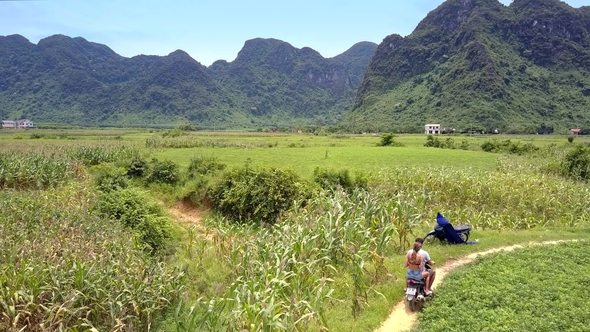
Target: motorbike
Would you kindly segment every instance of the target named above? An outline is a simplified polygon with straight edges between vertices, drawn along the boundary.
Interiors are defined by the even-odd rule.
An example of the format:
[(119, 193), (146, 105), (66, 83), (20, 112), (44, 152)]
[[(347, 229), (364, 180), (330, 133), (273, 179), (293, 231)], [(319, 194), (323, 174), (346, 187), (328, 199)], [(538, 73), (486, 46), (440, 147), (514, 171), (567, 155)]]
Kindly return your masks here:
[[(437, 224), (432, 231), (428, 232), (424, 239), (425, 243), (432, 243), (436, 239), (437, 239), (443, 242), (448, 240), (443, 227)], [(459, 226), (455, 226), (453, 227), (458, 236), (466, 243), (468, 240), (472, 227), (468, 225), (463, 225)]]
[(426, 301), (430, 296), (427, 296), (425, 290), (425, 279), (419, 280), (408, 278), (406, 280), (406, 299), (409, 305), (409, 309), (413, 312), (417, 310), (420, 302)]

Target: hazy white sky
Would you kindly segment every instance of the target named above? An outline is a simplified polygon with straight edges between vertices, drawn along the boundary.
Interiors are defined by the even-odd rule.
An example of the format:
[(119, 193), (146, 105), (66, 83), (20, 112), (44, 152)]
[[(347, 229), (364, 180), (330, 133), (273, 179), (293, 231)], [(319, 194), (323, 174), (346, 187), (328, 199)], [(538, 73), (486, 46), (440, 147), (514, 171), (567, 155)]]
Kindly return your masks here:
[[(16, 1), (0, 0), (0, 35), (21, 34), (34, 43), (45, 37), (55, 34), (62, 34), (73, 37), (82, 37), (90, 41), (105, 44), (119, 54), (129, 57), (140, 54), (166, 55), (178, 49), (186, 51), (196, 60), (207, 66), (219, 59), (233, 61), (246, 40), (259, 37), (280, 39), (298, 48), (311, 47), (326, 57), (333, 57), (345, 51), (359, 41), (370, 41), (378, 43), (389, 34), (397, 33), (405, 36), (411, 32), (427, 13), (441, 4), (442, 0), (254, 0), (247, 1), (225, 0), (72, 0)], [(590, 5), (590, 0), (566, 0), (572, 7)], [(505, 5), (512, 0), (501, 0)]]

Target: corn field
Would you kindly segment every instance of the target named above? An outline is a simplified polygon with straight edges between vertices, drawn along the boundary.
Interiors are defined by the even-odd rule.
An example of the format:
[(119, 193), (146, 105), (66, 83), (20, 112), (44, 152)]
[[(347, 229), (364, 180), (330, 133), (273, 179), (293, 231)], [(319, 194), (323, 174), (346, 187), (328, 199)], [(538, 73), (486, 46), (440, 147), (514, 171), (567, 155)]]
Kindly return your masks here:
[[(356, 317), (370, 306), (371, 296), (381, 296), (377, 289), (392, 278), (387, 263), (392, 254), (406, 251), (415, 237), (414, 231), (434, 226), (436, 213), (440, 211), (454, 224), (468, 224), (480, 229), (514, 230), (553, 226), (588, 226), (590, 219), (590, 192), (587, 184), (566, 180), (542, 171), (542, 167), (500, 159), (496, 171), (441, 168), (398, 168), (385, 170), (371, 177), (368, 190), (318, 192), (304, 202), (298, 202), (273, 225), (245, 226), (215, 216), (205, 237), (201, 228), (191, 228), (184, 248), (191, 265), (198, 269), (207, 264), (219, 264), (224, 272), (205, 281), (221, 285), (212, 292), (189, 294), (182, 290), (189, 283), (181, 272), (143, 253), (137, 239), (119, 223), (102, 218), (92, 207), (97, 197), (87, 176), (86, 167), (106, 163), (118, 163), (140, 156), (139, 148), (122, 144), (92, 145), (69, 144), (25, 153), (3, 148), (0, 152), (0, 318), (0, 331), (148, 331), (163, 320), (178, 331), (326, 331), (330, 329), (326, 315), (336, 302), (350, 308), (351, 317)], [(241, 143), (178, 139), (147, 139), (147, 148), (220, 147), (256, 147)]]
[(437, 211), (442, 212), (449, 221), (459, 224), (469, 224), (477, 228), (513, 230), (552, 226), (582, 226), (590, 224), (590, 188), (584, 183), (565, 180), (556, 176), (547, 175), (519, 164), (507, 164), (502, 160), (498, 166), (498, 171), (490, 172), (472, 170), (400, 168), (382, 172), (375, 181), (375, 190), (384, 193), (392, 193), (405, 196), (421, 195), (425, 201), (424, 215), (428, 217), (425, 221), (433, 225)]
[(95, 198), (85, 171), (77, 159), (90, 165), (92, 160), (113, 160), (134, 153), (124, 149), (87, 149), (79, 146), (72, 149), (56, 147), (45, 152), (23, 151), (5, 151), (0, 153), (0, 235), (0, 331), (149, 331), (153, 323), (177, 300), (182, 288), (182, 273), (146, 256), (130, 234), (121, 224), (99, 217), (91, 208)]
[[(274, 226), (254, 230), (217, 220), (213, 242), (220, 258), (232, 272), (228, 278), (233, 281), (227, 291), (217, 297), (200, 299), (193, 304), (183, 303), (177, 307), (175, 319), (177, 331), (286, 331), (329, 330), (325, 316), (333, 302), (347, 302), (351, 307), (351, 316), (355, 317), (369, 306), (369, 293), (377, 294), (376, 286), (386, 281), (388, 273), (385, 262), (391, 253), (405, 251), (414, 237), (413, 230), (434, 225), (436, 213), (440, 211), (455, 224), (469, 224), (480, 229), (513, 230), (554, 226), (587, 226), (590, 220), (590, 194), (587, 185), (544, 174), (541, 170), (521, 163), (508, 163), (501, 159), (495, 172), (473, 170), (402, 168), (384, 171), (373, 178), (370, 191), (322, 193), (309, 201), (304, 207), (292, 211)], [(344, 282), (348, 284), (348, 292), (343, 293), (335, 288)]]
[(150, 138), (146, 139), (145, 144), (146, 148), (161, 149), (172, 149), (195, 148), (199, 147), (212, 148), (238, 148), (242, 149), (265, 148), (273, 147), (273, 144), (261, 142), (257, 143), (235, 142), (224, 140), (211, 140), (213, 139), (206, 140), (202, 139), (178, 137), (179, 138), (166, 138), (168, 139)]
[(75, 162), (69, 161), (53, 154), (49, 155), (36, 154), (26, 155), (14, 152), (0, 152), (0, 189), (12, 188), (15, 189), (44, 189), (61, 185), (76, 175), (78, 168)]
[(218, 298), (201, 299), (189, 308), (186, 304), (177, 310), (176, 322), (178, 331), (288, 331), (327, 327), (325, 313), (332, 301), (347, 301), (334, 297), (333, 280), (349, 274), (352, 282), (350, 293), (345, 296), (350, 302), (352, 314), (356, 315), (368, 305), (368, 294), (374, 291), (374, 285), (382, 281), (387, 272), (384, 262), (388, 253), (406, 247), (410, 230), (420, 222), (421, 198), (388, 197), (359, 190), (349, 194), (339, 191), (331, 195), (324, 193), (309, 202), (302, 210), (294, 211), (274, 226), (254, 231), (246, 227), (231, 226), (222, 220), (217, 221), (217, 232), (213, 239), (219, 255), (232, 272), (229, 278), (232, 282), (227, 293)]

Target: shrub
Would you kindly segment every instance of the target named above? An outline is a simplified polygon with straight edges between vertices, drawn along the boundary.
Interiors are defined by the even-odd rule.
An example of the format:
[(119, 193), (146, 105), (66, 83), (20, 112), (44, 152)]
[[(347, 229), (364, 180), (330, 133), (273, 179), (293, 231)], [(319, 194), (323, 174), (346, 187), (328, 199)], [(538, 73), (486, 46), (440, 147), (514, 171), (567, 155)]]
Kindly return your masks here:
[(111, 192), (109, 191), (125, 188), (127, 188), (128, 184), (127, 171), (123, 168), (117, 168), (108, 164), (102, 164), (92, 168), (95, 172), (95, 179), (94, 181), (99, 190), (106, 192)]
[(395, 135), (390, 133), (391, 134), (385, 134), (381, 136), (381, 139), (379, 143), (378, 142), (378, 146), (389, 146), (393, 142)]
[(191, 159), (187, 171), (189, 179), (193, 179), (198, 175), (205, 175), (212, 174), (218, 171), (225, 169), (226, 165), (214, 157), (205, 158), (201, 156), (196, 156)]
[(579, 144), (573, 149), (567, 153), (562, 164), (562, 168), (565, 174), (564, 175), (571, 178), (581, 180), (588, 180), (590, 177), (590, 148), (587, 147), (581, 144)]
[(494, 141), (485, 141), (481, 146), (482, 150), (486, 152), (495, 152), (497, 148), (496, 143), (495, 145)]
[(454, 149), (456, 148), (454, 142), (454, 141), (451, 137), (447, 137), (445, 141), (442, 141), (432, 135), (428, 135), (427, 138), (427, 142), (423, 145), (426, 147), (432, 147), (446, 149), (444, 148)]
[(346, 189), (354, 187), (354, 183), (347, 169), (338, 171), (335, 170), (321, 169), (317, 166), (314, 170), (313, 181), (318, 184), (325, 189), (335, 189), (339, 187)]
[(521, 144), (520, 142), (513, 142), (508, 139), (500, 141), (496, 140), (486, 141), (481, 145), (482, 150), (486, 152), (490, 152), (495, 153), (503, 152), (522, 155), (523, 154), (532, 153), (538, 151), (539, 147), (535, 146), (534, 144), (530, 143)]
[(208, 195), (215, 210), (235, 221), (256, 221), (274, 224), (281, 214), (292, 206), (293, 202), (304, 197), (305, 193), (305, 186), (294, 172), (271, 168), (256, 170), (248, 166), (236, 169), (224, 174), (218, 183), (211, 188)]
[(157, 183), (176, 184), (180, 179), (180, 174), (178, 165), (172, 161), (168, 160), (160, 161), (156, 159), (152, 160), (151, 170), (146, 180), (149, 183)]
[(148, 167), (148, 162), (144, 159), (139, 157), (135, 157), (137, 158), (132, 159), (130, 163), (128, 164), (127, 169), (127, 175), (131, 177), (142, 177), (147, 173)]
[(187, 123), (179, 125), (177, 129), (181, 130), (182, 131), (196, 131), (196, 129), (194, 125), (190, 123)]
[(403, 147), (404, 145), (403, 143), (395, 141), (394, 139), (395, 135), (391, 133), (387, 134), (385, 134), (381, 136), (381, 139), (379, 143), (377, 143), (377, 146), (390, 146)]
[(119, 189), (101, 194), (97, 202), (96, 208), (101, 215), (110, 219), (120, 221), (124, 226), (133, 230), (136, 238), (140, 243), (145, 251), (154, 254), (161, 252), (166, 248), (172, 236), (171, 229), (166, 218), (164, 218), (160, 206), (150, 201), (147, 195), (136, 189)]
[(165, 131), (162, 135), (162, 137), (167, 138), (165, 137), (170, 137), (174, 138), (175, 137), (179, 137), (183, 135), (183, 131), (181, 129), (177, 128), (176, 129), (170, 130)]
[(355, 178), (351, 177), (349, 172), (347, 169), (339, 170), (322, 169), (317, 166), (314, 170), (313, 181), (318, 184), (324, 189), (329, 189), (331, 190), (341, 188), (347, 191), (356, 188), (360, 188), (367, 189), (369, 180), (367, 174), (360, 172), (355, 173)]
[(574, 139), (574, 137), (573, 136), (569, 136), (567, 139), (569, 143), (573, 143)]
[(210, 207), (210, 202), (208, 201), (207, 192), (209, 188), (210, 178), (203, 176), (198, 176), (193, 178), (189, 181), (183, 186), (178, 193), (178, 198), (183, 201), (188, 201), (196, 206), (201, 206)]
[(468, 150), (469, 148), (469, 142), (466, 140), (462, 140), (460, 147), (460, 149), (464, 150)]

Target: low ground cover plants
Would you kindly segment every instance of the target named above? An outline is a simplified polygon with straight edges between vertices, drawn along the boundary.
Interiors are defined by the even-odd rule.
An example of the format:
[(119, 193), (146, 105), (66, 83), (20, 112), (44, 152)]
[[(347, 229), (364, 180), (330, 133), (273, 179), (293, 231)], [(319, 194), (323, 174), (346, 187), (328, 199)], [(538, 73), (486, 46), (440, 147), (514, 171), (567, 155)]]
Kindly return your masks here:
[(419, 323), (413, 331), (587, 331), (590, 314), (586, 307), (590, 297), (587, 291), (588, 275), (590, 275), (590, 265), (587, 259), (587, 242), (571, 242), (558, 245), (536, 246), (507, 253), (501, 253), (494, 256), (481, 258), (474, 263), (452, 272), (437, 291), (437, 295), (426, 307), (419, 316)]

